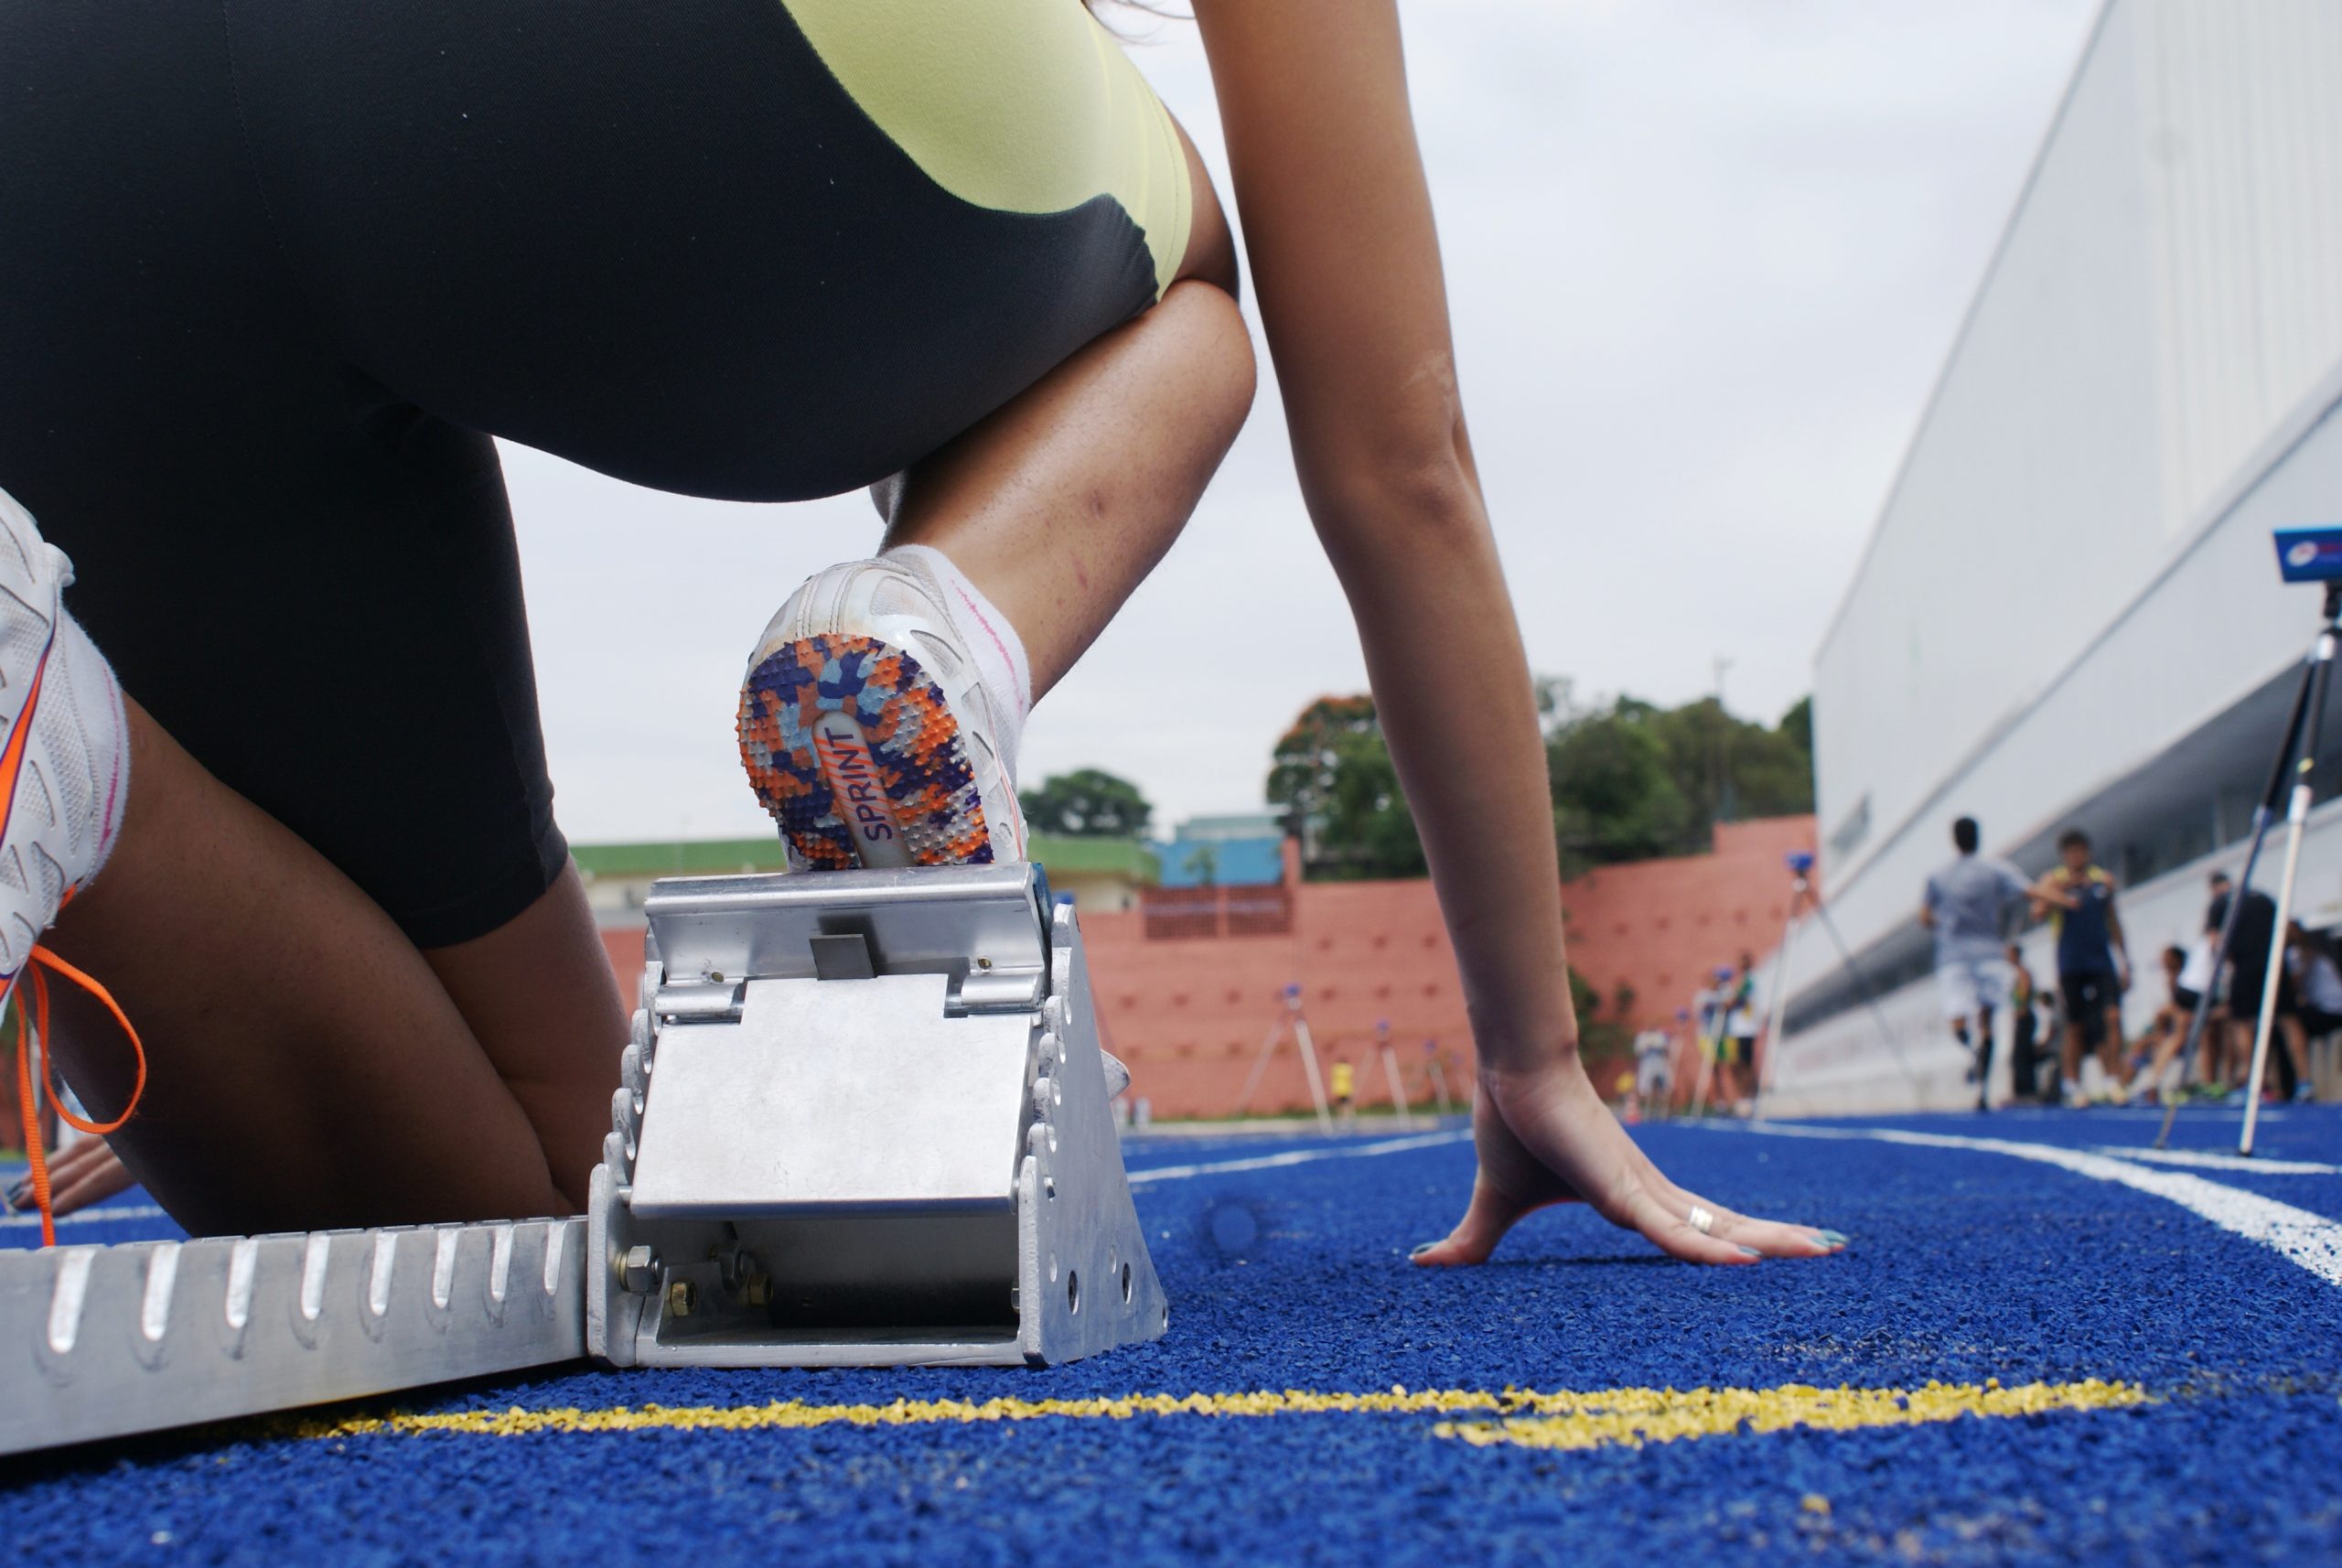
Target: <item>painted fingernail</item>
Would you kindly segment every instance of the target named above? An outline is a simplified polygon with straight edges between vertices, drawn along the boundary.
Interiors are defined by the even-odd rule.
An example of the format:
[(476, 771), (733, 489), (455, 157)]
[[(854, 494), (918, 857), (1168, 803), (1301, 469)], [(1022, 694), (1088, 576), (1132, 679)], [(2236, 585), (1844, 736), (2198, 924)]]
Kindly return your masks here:
[(1756, 1249), (1744, 1245), (1739, 1245), (1737, 1250), (1747, 1256), (1754, 1258), (1764, 1255)]
[(1411, 1259), (1419, 1258), (1434, 1249), (1438, 1243), (1434, 1241), (1427, 1241), (1412, 1248), (1408, 1255)]
[(1824, 1230), (1816, 1233), (1819, 1240), (1831, 1246), (1843, 1246), (1849, 1243), (1850, 1238), (1844, 1234), (1832, 1230)]

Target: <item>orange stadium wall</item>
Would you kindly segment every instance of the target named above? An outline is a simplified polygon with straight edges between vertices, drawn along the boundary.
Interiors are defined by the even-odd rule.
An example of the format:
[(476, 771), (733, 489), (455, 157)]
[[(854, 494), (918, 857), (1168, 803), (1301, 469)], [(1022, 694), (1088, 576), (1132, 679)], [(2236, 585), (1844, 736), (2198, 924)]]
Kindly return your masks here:
[[(1428, 881), (1303, 883), (1290, 842), (1283, 886), (1144, 890), (1138, 909), (1081, 916), (1105, 1044), (1132, 1066), (1134, 1094), (1145, 1097), (1159, 1119), (1231, 1114), (1264, 1040), (1284, 1015), (1285, 986), (1297, 983), (1321, 1063), (1351, 1062), (1361, 1105), (1382, 1104), (1389, 1095), (1374, 1048), (1378, 1024), (1386, 1019), (1411, 1100), (1429, 1099), (1428, 1063), (1435, 1051), (1453, 1093), (1467, 1093), (1474, 1057), (1455, 959)], [(1603, 1018), (1634, 1027), (1670, 1026), (1714, 967), (1733, 962), (1745, 949), (1761, 958), (1778, 940), (1789, 888), (1783, 856), (1814, 843), (1810, 815), (1718, 826), (1711, 854), (1606, 867), (1563, 884), (1571, 961), (1604, 998)], [(1282, 1044), (1249, 1107), (1255, 1112), (1306, 1109), (1310, 1101), (1299, 1058)], [(629, 998), (643, 961), (640, 929), (605, 929), (602, 939)], [(1622, 982), (1636, 993), (1630, 1016), (1608, 1019), (1608, 1006)]]

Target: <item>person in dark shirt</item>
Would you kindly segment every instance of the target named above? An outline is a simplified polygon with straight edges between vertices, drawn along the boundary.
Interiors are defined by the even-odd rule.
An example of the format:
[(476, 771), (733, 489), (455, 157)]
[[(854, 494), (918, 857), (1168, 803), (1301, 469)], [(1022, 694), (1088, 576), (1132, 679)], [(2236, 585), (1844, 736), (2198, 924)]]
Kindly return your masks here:
[[(2268, 896), (2247, 887), (2227, 948), (2227, 1011), (2229, 1021), (2229, 1059), (2234, 1063), (2239, 1084), (2250, 1087), (2251, 1054), (2261, 1014), (2276, 931), (2276, 907)], [(2276, 965), (2277, 984), (2274, 999), (2274, 1031), (2284, 1046), (2284, 1062), (2272, 1062), (2282, 1088), (2284, 1066), (2291, 1066), (2295, 1086), (2307, 1081), (2306, 1045), (2292, 977), (2283, 962)], [(2206, 919), (2215, 931), (2227, 921), (2229, 900), (2237, 895), (2227, 875), (2216, 873), (2211, 879), (2212, 901)]]
[(2114, 901), (2115, 886), (2110, 873), (2092, 863), (2088, 835), (2077, 828), (2068, 830), (2057, 840), (2061, 862), (2032, 889), (2035, 917), (2049, 916), (2056, 924), (2059, 991), (2068, 1022), (2062, 1063), (2070, 1101), (2086, 1104), (2080, 1090), (2080, 1065), (2085, 1051), (2093, 1047), (2119, 1100), (2127, 1094), (2121, 1000), (2130, 983), (2127, 950)]

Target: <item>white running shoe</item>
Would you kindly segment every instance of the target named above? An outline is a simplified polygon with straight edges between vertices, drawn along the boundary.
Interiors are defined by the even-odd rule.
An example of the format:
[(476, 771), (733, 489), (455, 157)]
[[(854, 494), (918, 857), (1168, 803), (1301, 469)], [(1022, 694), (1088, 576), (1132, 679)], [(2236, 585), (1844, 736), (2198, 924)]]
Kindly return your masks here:
[(756, 793), (779, 823), (794, 870), (983, 864), (1026, 859), (1026, 830), (1002, 742), (1003, 719), (948, 610), (941, 585), (913, 558), (889, 556), (834, 565), (805, 583), (771, 619), (749, 662), (736, 721), (741, 755)]
[(128, 742), (121, 693), (110, 667), (62, 607), (61, 590), (74, 579), (70, 560), (41, 537), (28, 511), (0, 490), (0, 721), (6, 739), (0, 746), (0, 995), (14, 984), (66, 898), (94, 877), (117, 837), (126, 796)]

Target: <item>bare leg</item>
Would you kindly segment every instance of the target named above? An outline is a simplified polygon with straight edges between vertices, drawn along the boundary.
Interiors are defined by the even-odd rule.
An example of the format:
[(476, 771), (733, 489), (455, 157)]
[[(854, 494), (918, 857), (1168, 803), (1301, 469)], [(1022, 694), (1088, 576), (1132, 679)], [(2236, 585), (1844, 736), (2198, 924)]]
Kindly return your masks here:
[(457, 946), (424, 950), (424, 957), (526, 1116), (548, 1161), (555, 1186), (573, 1208), (583, 1209), (592, 1168), (600, 1158), (629, 1018), (575, 867), (565, 867), (553, 886), (525, 911), (489, 934)]
[(1990, 1080), (1995, 1041), (1993, 1012), (1989, 1008), (1980, 1009), (1975, 1020), (1978, 1043), (1975, 1053), (1975, 1067), (1978, 1105), (1980, 1110), (1990, 1108)]
[(2280, 1018), (2278, 1028), (2294, 1067), (2296, 1084), (2312, 1084), (2305, 1030), (2298, 1018), (2287, 1015)]
[[(121, 838), (105, 868), (49, 934), (57, 951), (108, 985), (145, 1040), (151, 1075), (140, 1113), (111, 1143), (126, 1165), (188, 1230), (199, 1234), (554, 1214), (569, 1209), (525, 1111), (424, 956), (360, 890), (298, 838), (215, 779), (132, 703), (133, 784)], [(70, 1083), (101, 1115), (117, 1112), (129, 1087), (128, 1049), (110, 1023), (59, 986), (58, 1059)]]
[(1248, 413), (1256, 379), (1249, 335), (1233, 301), (1237, 274), (1232, 238), (1207, 172), (1182, 131), (1194, 195), (1189, 242), (1176, 281), (1152, 310), (1088, 345), (1025, 393), (911, 469), (874, 488), (873, 497), (888, 523), (886, 545), (922, 543), (942, 551), (1008, 618), (1026, 645), (1036, 701), (1060, 680), (1176, 540)]
[(886, 544), (923, 543), (941, 550), (1006, 616), (1026, 643), (1036, 700), (1061, 678), (1172, 544), (1245, 418), (1254, 384), (1248, 333), (1230, 295), (1207, 283), (1176, 283), (1154, 309), (1091, 343), (1021, 396), (912, 470), (879, 499), (889, 513)]

